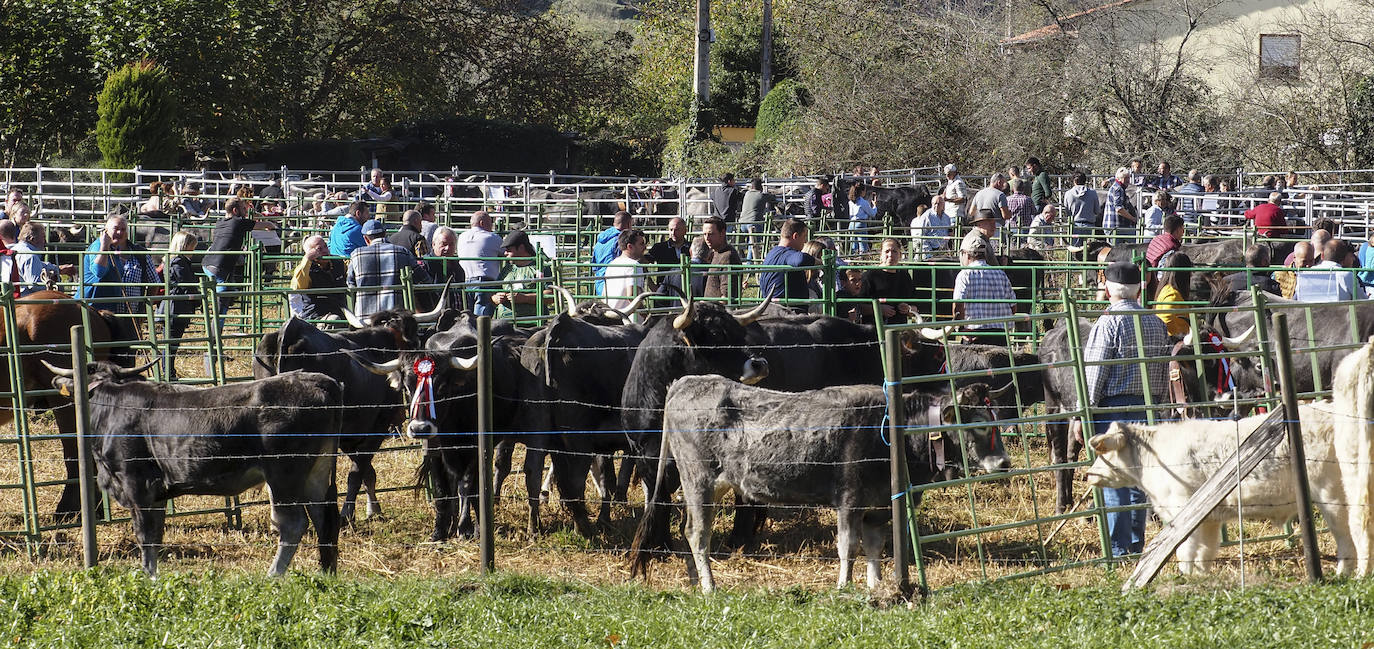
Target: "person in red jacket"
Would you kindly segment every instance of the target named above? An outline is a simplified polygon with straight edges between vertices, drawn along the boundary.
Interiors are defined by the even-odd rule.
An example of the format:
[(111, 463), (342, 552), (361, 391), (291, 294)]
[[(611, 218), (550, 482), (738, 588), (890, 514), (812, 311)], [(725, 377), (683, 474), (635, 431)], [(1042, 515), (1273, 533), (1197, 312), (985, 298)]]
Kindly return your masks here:
[(1244, 215), (1247, 220), (1253, 220), (1258, 234), (1265, 237), (1284, 236), (1287, 232), (1286, 228), (1287, 224), (1284, 211), (1281, 206), (1282, 200), (1282, 193), (1276, 191), (1269, 194), (1268, 202), (1260, 204), (1246, 211)]

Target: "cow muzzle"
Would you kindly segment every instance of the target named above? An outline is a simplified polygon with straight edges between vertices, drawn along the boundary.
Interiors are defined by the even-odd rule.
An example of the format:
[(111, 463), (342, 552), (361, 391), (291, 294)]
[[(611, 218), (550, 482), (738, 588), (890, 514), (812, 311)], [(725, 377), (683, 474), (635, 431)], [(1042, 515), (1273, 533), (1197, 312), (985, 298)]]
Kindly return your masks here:
[(1011, 469), (1012, 465), (1010, 460), (1007, 456), (999, 454), (999, 455), (983, 457), (980, 462), (980, 466), (985, 473), (1000, 473), (1005, 472)]
[(739, 381), (747, 385), (754, 385), (762, 381), (768, 377), (769, 373), (769, 365), (766, 359), (759, 356), (751, 356), (745, 363)]
[(410, 440), (421, 440), (430, 438), (436, 436), (438, 432), (437, 427), (433, 421), (415, 419), (411, 419), (404, 428), (405, 436)]

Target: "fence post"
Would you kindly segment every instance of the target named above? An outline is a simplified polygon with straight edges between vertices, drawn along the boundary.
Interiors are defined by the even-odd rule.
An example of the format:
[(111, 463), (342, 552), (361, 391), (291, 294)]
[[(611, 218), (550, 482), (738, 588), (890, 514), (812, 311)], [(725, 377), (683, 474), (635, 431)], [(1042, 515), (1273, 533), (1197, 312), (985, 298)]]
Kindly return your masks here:
[(491, 316), (481, 316), (477, 323), (478, 382), (477, 403), (478, 410), (477, 425), (479, 507), (479, 549), (482, 574), (489, 574), (495, 571), (494, 548), (492, 474), (492, 451), (490, 438), (492, 413), (492, 377)]
[(83, 558), (84, 568), (94, 568), (98, 563), (95, 508), (94, 501), (98, 494), (94, 479), (94, 470), (91, 446), (87, 384), (87, 363), (84, 326), (76, 325), (71, 328), (71, 350), (74, 388), (73, 397), (75, 412), (78, 459)]
[(1292, 468), (1297, 488), (1298, 502), (1298, 520), (1304, 547), (1304, 556), (1308, 581), (1316, 583), (1322, 579), (1320, 560), (1317, 551), (1316, 533), (1311, 514), (1312, 504), (1300, 424), (1296, 390), (1293, 382), (1291, 354), (1291, 343), (1289, 336), (1287, 314), (1280, 312), (1273, 315), (1275, 354), (1279, 375), (1284, 417), (1292, 460)]
[(885, 335), (886, 358), (885, 369), (885, 387), (887, 403), (887, 433), (890, 444), (891, 477), (890, 482), (891, 491), (893, 558), (894, 567), (893, 580), (899, 592), (905, 593), (910, 591), (909, 569), (910, 551), (906, 534), (906, 517), (909, 480), (906, 463), (905, 420), (904, 405), (901, 381), (902, 373), (900, 334), (897, 330), (886, 330)]

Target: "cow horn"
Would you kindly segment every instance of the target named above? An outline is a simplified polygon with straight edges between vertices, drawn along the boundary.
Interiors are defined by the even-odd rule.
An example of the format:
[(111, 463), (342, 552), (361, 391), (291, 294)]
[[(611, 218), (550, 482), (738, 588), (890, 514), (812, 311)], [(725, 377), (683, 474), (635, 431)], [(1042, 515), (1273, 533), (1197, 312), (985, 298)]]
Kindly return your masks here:
[(1003, 397), (1014, 388), (1014, 382), (1008, 382), (1004, 387), (989, 392), (989, 398), (996, 399)]
[(1083, 252), (1086, 248), (1083, 246), (1065, 246), (1066, 250), (1071, 253), (1076, 254)]
[(357, 329), (365, 328), (369, 325), (345, 306), (342, 311), (346, 319), (352, 328)]
[(741, 314), (733, 314), (736, 319), (741, 325), (746, 326), (758, 320), (768, 308), (771, 303), (774, 295), (770, 293), (763, 302), (753, 309)]
[(75, 375), (75, 370), (57, 367), (44, 360), (40, 359), (41, 364), (49, 370), (52, 374), (68, 378), (73, 378)]
[(451, 277), (446, 283), (435, 308), (428, 312), (418, 313), (414, 315), (416, 322), (429, 324), (437, 321), (440, 315), (446, 308), (448, 295), (452, 281)]
[(1250, 337), (1255, 332), (1255, 327), (1254, 325), (1238, 336), (1230, 337), (1222, 337), (1222, 341), (1225, 346), (1229, 346), (1238, 345)]
[(606, 318), (619, 318), (622, 320), (629, 320), (629, 314), (633, 314), (640, 304), (642, 304), (651, 297), (653, 297), (653, 293), (641, 293), (630, 301), (628, 305), (621, 309), (606, 309)]
[(1181, 344), (1185, 347), (1191, 348), (1193, 346), (1195, 338), (1192, 328), (1190, 328), (1184, 337)]
[(683, 305), (683, 313), (679, 314), (674, 320), (673, 324), (675, 329), (680, 331), (684, 330), (690, 326), (694, 319), (694, 302), (690, 293), (685, 297), (679, 298)]
[(362, 367), (375, 374), (386, 376), (400, 369), (402, 364), (400, 359), (394, 359), (385, 363), (375, 363), (365, 358), (350, 350), (344, 350), (348, 356)]
[(928, 328), (922, 327), (920, 331), (921, 336), (930, 340), (944, 340), (948, 334), (948, 327), (934, 328)]
[(566, 312), (570, 317), (575, 315), (576, 302), (572, 293), (565, 288), (557, 284), (553, 284), (552, 287), (558, 295), (561, 295), (567, 304)]
[(466, 357), (451, 356), (450, 359), (450, 363), (453, 368), (465, 371), (471, 371), (477, 368), (478, 356)]
[(118, 372), (125, 376), (133, 376), (141, 374), (146, 370), (161, 362), (161, 358), (154, 358), (152, 361), (130, 369), (122, 369)]

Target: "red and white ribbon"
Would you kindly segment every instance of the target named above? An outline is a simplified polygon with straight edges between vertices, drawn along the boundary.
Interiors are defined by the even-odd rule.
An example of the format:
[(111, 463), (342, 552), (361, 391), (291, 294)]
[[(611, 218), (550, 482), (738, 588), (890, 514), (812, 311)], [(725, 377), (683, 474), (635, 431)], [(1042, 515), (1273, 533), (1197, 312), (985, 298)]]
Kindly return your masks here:
[(411, 419), (425, 420), (423, 407), (428, 406), (428, 419), (433, 421), (436, 417), (434, 402), (432, 377), (434, 373), (435, 364), (432, 358), (425, 356), (415, 361), (413, 369), (417, 377), (417, 381), (410, 409)]

